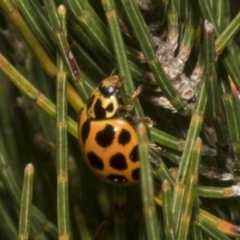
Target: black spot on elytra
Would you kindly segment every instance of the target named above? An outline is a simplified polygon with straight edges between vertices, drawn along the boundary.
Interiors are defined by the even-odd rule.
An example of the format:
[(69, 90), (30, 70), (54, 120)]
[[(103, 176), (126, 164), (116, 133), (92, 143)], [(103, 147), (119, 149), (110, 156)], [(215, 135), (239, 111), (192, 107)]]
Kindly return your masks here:
[(132, 178), (135, 180), (139, 180), (140, 176), (140, 168), (137, 168), (133, 170), (131, 176), (132, 174)]
[(112, 103), (108, 104), (108, 106), (106, 108), (106, 109), (108, 112), (112, 112), (114, 110), (113, 105), (113, 103)]
[(129, 157), (132, 162), (136, 162), (139, 161), (138, 152), (138, 145), (136, 145), (132, 150), (129, 156)]
[(106, 118), (106, 112), (104, 108), (102, 106), (102, 101), (99, 99), (97, 99), (95, 104), (94, 107), (95, 118), (100, 119)]
[(81, 139), (83, 143), (83, 145), (84, 145), (89, 135), (90, 131), (90, 122), (91, 121), (87, 120), (83, 123), (81, 130)]
[(129, 143), (131, 139), (131, 135), (130, 135), (129, 131), (128, 131), (124, 129), (123, 128), (120, 134), (119, 133), (118, 140), (119, 144), (123, 145), (123, 146), (128, 143)]
[(122, 175), (115, 174), (111, 174), (107, 176), (108, 179), (117, 183), (123, 183), (127, 182), (127, 178), (126, 178)]
[(121, 170), (119, 171), (127, 169), (127, 164), (125, 156), (121, 153), (117, 153), (115, 154), (110, 158), (110, 162), (109, 163), (111, 167), (117, 170)]
[(101, 170), (105, 169), (104, 168), (103, 160), (93, 152), (89, 152), (88, 154), (87, 152), (87, 157), (91, 166), (96, 169)]
[(103, 130), (98, 132), (96, 135), (95, 139), (100, 146), (105, 148), (111, 145), (114, 139), (115, 134), (114, 129), (115, 128), (111, 125), (107, 124)]
[(90, 109), (92, 106), (95, 96), (94, 95), (90, 97), (87, 103), (87, 109)]

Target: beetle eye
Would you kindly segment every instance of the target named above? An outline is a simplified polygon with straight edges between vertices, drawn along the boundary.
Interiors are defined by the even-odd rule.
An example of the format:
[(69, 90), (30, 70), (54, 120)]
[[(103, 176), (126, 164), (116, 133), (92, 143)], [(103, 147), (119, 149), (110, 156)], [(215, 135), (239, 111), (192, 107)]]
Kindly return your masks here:
[(105, 87), (101, 85), (99, 86), (99, 90), (105, 97), (109, 97), (113, 95), (116, 91), (117, 90), (116, 87), (109, 85), (111, 86)]
[(109, 86), (108, 90), (109, 94), (111, 94), (115, 92), (115, 88), (111, 86)]

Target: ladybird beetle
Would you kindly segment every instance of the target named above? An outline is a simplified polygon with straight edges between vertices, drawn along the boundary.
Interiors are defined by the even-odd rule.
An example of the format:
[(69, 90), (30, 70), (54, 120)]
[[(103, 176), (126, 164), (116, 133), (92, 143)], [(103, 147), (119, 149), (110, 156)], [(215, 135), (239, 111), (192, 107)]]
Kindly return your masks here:
[(139, 143), (136, 131), (132, 123), (126, 117), (119, 115), (119, 89), (122, 87), (123, 83), (118, 76), (110, 76), (101, 82), (96, 89), (94, 89), (87, 103), (80, 112), (79, 123), (79, 141), (86, 163), (97, 175), (106, 180), (116, 183), (122, 183), (133, 184), (139, 182), (140, 163), (138, 155), (138, 145)]

